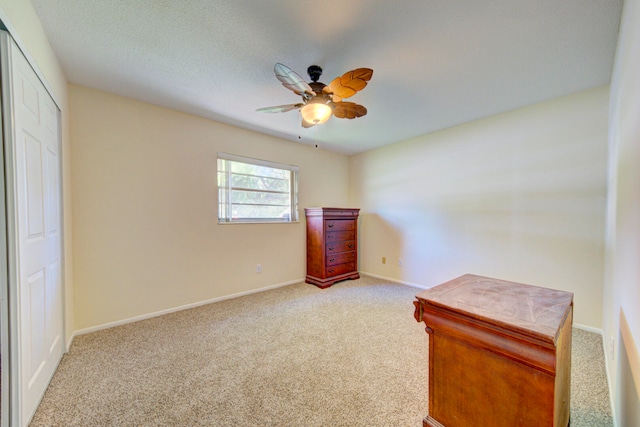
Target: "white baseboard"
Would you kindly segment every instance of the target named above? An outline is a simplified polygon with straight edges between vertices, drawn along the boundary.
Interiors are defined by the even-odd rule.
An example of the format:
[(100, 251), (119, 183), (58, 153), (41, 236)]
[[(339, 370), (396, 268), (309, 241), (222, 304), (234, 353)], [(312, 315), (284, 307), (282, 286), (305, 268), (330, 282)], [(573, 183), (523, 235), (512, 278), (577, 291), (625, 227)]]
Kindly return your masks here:
[(573, 323), (573, 327), (579, 329), (584, 330), (590, 332), (596, 333), (602, 336), (603, 334), (603, 330), (586, 325), (578, 323)]
[(371, 273), (364, 271), (359, 271), (359, 273), (365, 275), (376, 278), (401, 284), (425, 290), (432, 288), (429, 286), (421, 285), (410, 282), (402, 281), (395, 278), (391, 278)]
[(81, 335), (126, 324), (148, 319), (179, 311), (185, 310), (213, 303), (240, 297), (252, 294), (266, 291), (302, 282), (304, 281), (304, 278), (281, 283), (260, 288), (228, 295), (170, 308), (129, 318), (81, 329), (74, 331), (67, 344), (67, 352), (69, 349), (73, 340), (77, 335)]
[(65, 353), (69, 351), (70, 348), (75, 337), (78, 333), (77, 331), (74, 331), (71, 335), (67, 341), (66, 346)]
[(616, 416), (616, 410), (614, 398), (613, 383), (611, 376), (613, 374), (610, 367), (609, 355), (607, 351), (606, 337), (603, 332), (602, 337), (602, 342), (604, 353), (604, 357), (606, 377), (608, 385), (609, 397), (611, 408), (612, 413), (613, 427), (618, 427)]
[[(196, 302), (163, 310), (103, 324), (77, 330), (73, 332), (67, 341), (66, 346), (66, 351), (69, 351), (73, 341), (76, 336), (114, 327), (175, 312), (189, 309), (204, 305), (266, 291), (290, 285), (304, 281), (304, 279), (295, 280), (256, 289)], [(424, 290), (432, 288), (430, 286), (426, 286), (379, 275), (363, 271), (360, 271), (361, 274), (380, 279)], [(576, 328), (603, 335), (603, 330), (578, 323), (572, 324)]]

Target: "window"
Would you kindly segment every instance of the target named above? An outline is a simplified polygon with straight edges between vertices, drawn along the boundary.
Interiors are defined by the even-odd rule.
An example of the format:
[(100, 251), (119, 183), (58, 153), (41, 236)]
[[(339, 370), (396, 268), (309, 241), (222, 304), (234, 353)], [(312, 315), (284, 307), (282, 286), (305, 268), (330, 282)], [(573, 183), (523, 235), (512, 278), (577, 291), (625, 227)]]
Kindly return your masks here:
[(298, 220), (297, 191), (297, 183), (298, 167), (294, 166), (218, 152), (217, 162), (218, 174), (218, 223), (247, 222), (293, 222)]

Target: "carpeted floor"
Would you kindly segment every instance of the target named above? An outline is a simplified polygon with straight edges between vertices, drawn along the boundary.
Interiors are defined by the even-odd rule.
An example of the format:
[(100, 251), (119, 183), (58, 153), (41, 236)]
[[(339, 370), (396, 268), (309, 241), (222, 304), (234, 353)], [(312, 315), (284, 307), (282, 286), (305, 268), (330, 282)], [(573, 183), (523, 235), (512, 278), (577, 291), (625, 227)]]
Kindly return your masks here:
[[(364, 276), (361, 280), (343, 282), (324, 290), (301, 283), (76, 337), (69, 353), (65, 355), (30, 426), (414, 426), (418, 427), (427, 412), (427, 368), (428, 338), (423, 325), (414, 321), (412, 300), (420, 290)], [(572, 364), (572, 426), (612, 426), (600, 335), (574, 329)]]

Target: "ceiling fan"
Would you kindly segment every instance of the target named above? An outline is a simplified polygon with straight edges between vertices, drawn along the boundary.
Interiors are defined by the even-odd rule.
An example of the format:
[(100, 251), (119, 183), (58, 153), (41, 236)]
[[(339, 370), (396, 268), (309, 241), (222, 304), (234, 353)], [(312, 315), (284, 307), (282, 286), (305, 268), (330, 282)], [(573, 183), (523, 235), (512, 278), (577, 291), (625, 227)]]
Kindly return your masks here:
[(285, 87), (302, 97), (301, 103), (283, 105), (261, 108), (255, 111), (271, 113), (285, 112), (300, 109), (303, 118), (301, 126), (308, 128), (327, 121), (333, 115), (338, 118), (352, 119), (366, 115), (368, 110), (363, 106), (352, 102), (343, 102), (342, 100), (354, 95), (365, 87), (372, 76), (374, 70), (367, 68), (360, 68), (350, 71), (334, 79), (328, 86), (318, 81), (322, 73), (322, 68), (316, 65), (309, 66), (307, 71), (312, 82), (307, 84), (300, 75), (281, 63), (276, 63), (274, 69), (275, 74)]

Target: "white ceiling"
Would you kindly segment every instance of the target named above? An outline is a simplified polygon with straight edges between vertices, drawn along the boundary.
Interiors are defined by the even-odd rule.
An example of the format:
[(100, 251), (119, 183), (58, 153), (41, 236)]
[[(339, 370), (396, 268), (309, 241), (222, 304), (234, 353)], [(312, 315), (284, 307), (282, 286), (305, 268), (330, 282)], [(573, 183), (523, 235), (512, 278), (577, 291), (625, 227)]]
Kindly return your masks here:
[[(131, 0), (31, 0), (70, 82), (134, 98), (298, 142), (313, 144), (317, 141), (322, 148), (352, 154), (538, 102), (609, 83), (623, 0), (415, 0), (393, 1), (371, 0)], [(318, 64), (325, 70), (320, 81), (328, 84), (333, 78), (357, 67), (374, 68), (373, 78), (365, 89), (347, 100), (367, 106), (368, 116), (352, 120), (332, 118), (326, 123), (310, 129), (301, 129), (298, 111), (278, 114), (257, 113), (256, 108), (299, 102), (300, 98), (282, 86), (272, 73), (275, 62), (284, 63), (307, 80), (307, 66)]]

